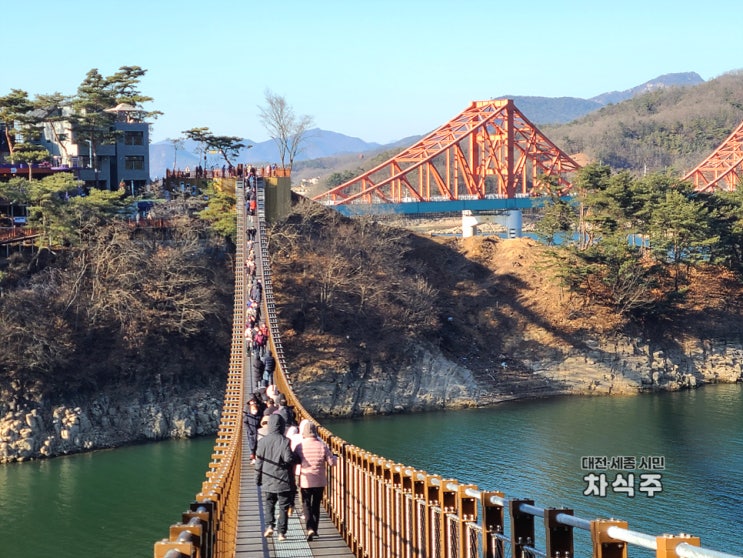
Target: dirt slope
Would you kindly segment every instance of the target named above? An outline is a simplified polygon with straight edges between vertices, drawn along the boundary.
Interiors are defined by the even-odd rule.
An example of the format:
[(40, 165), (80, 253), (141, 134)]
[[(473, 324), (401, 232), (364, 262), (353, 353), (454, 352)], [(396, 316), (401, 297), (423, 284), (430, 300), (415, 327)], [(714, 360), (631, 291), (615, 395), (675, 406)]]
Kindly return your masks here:
[[(405, 352), (416, 353), (411, 347), (426, 346), (469, 371), (488, 402), (500, 394), (534, 396), (567, 393), (626, 393), (646, 389), (675, 389), (714, 378), (711, 368), (718, 365), (726, 367), (726, 377), (736, 378), (736, 355), (726, 354), (722, 363), (710, 363), (707, 342), (732, 347), (740, 342), (743, 323), (741, 316), (742, 289), (732, 275), (719, 269), (691, 270), (687, 296), (673, 311), (652, 323), (634, 324), (626, 321), (608, 306), (590, 303), (567, 290), (561, 283), (550, 249), (528, 238), (506, 239), (479, 236), (466, 239), (419, 234), (406, 231), (406, 251), (401, 268), (375, 270), (378, 289), (394, 297), (398, 275), (408, 273), (420, 274), (433, 289), (430, 312), (435, 318), (435, 325), (406, 337), (381, 316), (356, 310), (359, 297), (351, 291), (334, 293), (337, 310), (326, 321), (325, 329), (317, 326), (317, 289), (311, 281), (327, 267), (315, 255), (318, 240), (308, 238), (293, 251), (285, 249), (271, 257), (287, 355), (298, 380), (311, 381), (322, 376), (324, 382), (336, 382), (338, 370), (363, 370), (367, 382), (386, 369), (401, 370), (413, 370)], [(332, 236), (325, 242), (340, 242), (338, 236), (355, 240), (353, 229), (345, 229), (341, 235)], [(413, 323), (407, 331), (417, 331)]]

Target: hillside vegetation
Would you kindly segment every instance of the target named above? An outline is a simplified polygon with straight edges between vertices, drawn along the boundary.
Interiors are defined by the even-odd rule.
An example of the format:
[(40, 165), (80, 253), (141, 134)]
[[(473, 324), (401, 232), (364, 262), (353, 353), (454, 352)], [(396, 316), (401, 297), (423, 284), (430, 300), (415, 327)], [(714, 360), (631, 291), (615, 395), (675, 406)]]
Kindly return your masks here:
[[(41, 232), (35, 250), (15, 250), (0, 260), (0, 390), (2, 405), (53, 398), (87, 397), (103, 391), (136, 394), (152, 388), (163, 394), (213, 383), (224, 377), (229, 348), (233, 282), (233, 246), (212, 231), (219, 230), (224, 211), (215, 217), (213, 207), (201, 212), (204, 219), (187, 215), (187, 199), (164, 203), (150, 209), (167, 220), (167, 226), (156, 226), (157, 220), (146, 221), (150, 227), (135, 228), (120, 217), (132, 200), (125, 193), (93, 190), (87, 195), (77, 195), (77, 182), (70, 174), (58, 174), (34, 182), (21, 177), (0, 185), (0, 195), (27, 200), (30, 226)], [(213, 205), (225, 196), (211, 195)], [(211, 231), (205, 218), (215, 222)]]
[[(555, 200), (544, 212), (536, 230), (546, 242), (486, 238), (438, 240), (368, 219), (349, 220), (316, 204), (296, 199), (293, 214), (271, 229), (272, 263), (289, 360), (305, 378), (340, 363), (360, 370), (371, 363), (407, 358), (399, 353), (412, 344), (429, 344), (488, 380), (534, 381), (528, 364), (556, 353), (585, 350), (588, 337), (634, 336), (666, 343), (692, 337), (738, 338), (741, 332), (742, 204), (740, 195), (695, 197), (677, 183), (682, 169), (704, 159), (743, 120), (743, 76), (737, 72), (695, 87), (663, 89), (603, 109), (576, 122), (543, 130), (569, 153), (582, 152), (605, 165), (589, 165), (578, 180), (587, 194), (582, 215)], [(168, 237), (140, 236), (101, 221), (95, 196), (66, 200), (58, 195), (71, 185), (52, 183), (45, 189), (35, 183), (24, 186), (37, 198), (32, 204), (51, 248), (41, 250), (30, 260), (17, 254), (4, 261), (0, 276), (0, 387), (11, 399), (40, 398), (50, 394), (83, 394), (114, 386), (131, 390), (152, 383), (172, 388), (195, 379), (222, 379), (229, 349), (232, 266), (230, 247), (196, 220), (184, 220)], [(331, 181), (375, 165), (395, 153), (391, 151), (344, 161)], [(216, 223), (231, 211), (230, 200), (211, 206), (211, 220)], [(559, 236), (580, 235), (580, 244), (551, 245)], [(633, 232), (641, 241), (631, 247), (625, 240)], [(219, 230), (230, 235), (228, 223)]]
[[(605, 353), (607, 360), (619, 362), (627, 347), (650, 346), (683, 353), (711, 338), (726, 344), (739, 343), (743, 327), (740, 265), (720, 252), (710, 259), (713, 242), (683, 232), (689, 244), (676, 247), (687, 256), (668, 259), (668, 244), (655, 246), (655, 241), (680, 228), (691, 208), (673, 197), (676, 207), (658, 201), (669, 193), (657, 177), (634, 185), (625, 174), (613, 175), (601, 167), (584, 178), (598, 186), (587, 201), (589, 229), (606, 241), (557, 247), (527, 239), (502, 240), (495, 237), (429, 238), (372, 218), (346, 219), (337, 213), (307, 201), (296, 200), (291, 216), (271, 228), (271, 261), (284, 345), (301, 400), (313, 400), (346, 384), (391, 381), (384, 375), (406, 367), (423, 345), (472, 372), (480, 389), (498, 393), (544, 394), (566, 393), (560, 383), (545, 379), (540, 373), (581, 354), (586, 360), (596, 346), (613, 343), (616, 355)], [(648, 206), (658, 205), (658, 213), (647, 217), (654, 248), (615, 243), (611, 230), (620, 204), (607, 201), (619, 191), (620, 184), (646, 197)], [(664, 221), (662, 215), (681, 209), (678, 222)], [(701, 372), (693, 372), (696, 383), (707, 381)], [(552, 235), (558, 229), (547, 225), (541, 234)], [(739, 230), (736, 247), (742, 245)], [(649, 375), (649, 369), (634, 372)]]
[(118, 225), (104, 227), (84, 246), (54, 254), (44, 248), (30, 263), (20, 254), (13, 254), (4, 270), (0, 300), (0, 337), (4, 343), (0, 355), (0, 389), (8, 395), (4, 400), (34, 400), (50, 395), (66, 397), (91, 395), (110, 388), (135, 394), (149, 387), (169, 391), (209, 384), (224, 375), (229, 341), (230, 298), (232, 290), (231, 259), (222, 250), (199, 239), (190, 225), (183, 223), (166, 239), (133, 237), (129, 228)]
[(610, 105), (568, 124), (557, 126), (544, 126), (540, 128), (552, 141), (569, 154), (583, 153), (589, 161), (607, 165), (616, 170), (628, 170), (638, 174), (650, 172), (668, 171), (678, 176), (685, 175), (712, 153), (743, 121), (743, 72), (733, 72), (695, 86), (662, 88), (614, 105)]

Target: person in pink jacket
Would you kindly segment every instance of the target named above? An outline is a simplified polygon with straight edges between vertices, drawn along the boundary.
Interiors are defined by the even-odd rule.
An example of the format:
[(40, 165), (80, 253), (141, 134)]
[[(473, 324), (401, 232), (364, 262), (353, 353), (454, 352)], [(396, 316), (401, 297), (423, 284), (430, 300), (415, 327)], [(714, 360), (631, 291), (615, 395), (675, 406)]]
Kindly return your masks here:
[(300, 462), (299, 483), (304, 514), (306, 524), (307, 540), (311, 541), (318, 536), (318, 528), (320, 507), (325, 487), (327, 483), (326, 464), (333, 467), (336, 463), (336, 458), (326, 444), (317, 437), (316, 425), (310, 422), (306, 422), (301, 425), (302, 442), (296, 446), (296, 453)]

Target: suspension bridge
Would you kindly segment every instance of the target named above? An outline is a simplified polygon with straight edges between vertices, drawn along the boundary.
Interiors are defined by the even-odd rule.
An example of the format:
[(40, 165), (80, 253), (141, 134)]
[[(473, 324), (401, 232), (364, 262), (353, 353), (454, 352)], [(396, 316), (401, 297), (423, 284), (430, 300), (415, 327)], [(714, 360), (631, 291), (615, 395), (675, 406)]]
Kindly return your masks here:
[[(389, 460), (348, 443), (323, 427), (303, 406), (293, 392), (289, 364), (284, 355), (274, 299), (269, 262), (263, 189), (258, 187), (258, 210), (255, 216), (246, 215), (243, 196), (237, 196), (238, 241), (236, 262), (245, 261), (247, 228), (256, 228), (257, 274), (264, 284), (261, 313), (270, 330), (269, 349), (276, 360), (275, 384), (301, 419), (317, 424), (319, 435), (338, 457), (338, 465), (329, 470), (319, 539), (308, 542), (298, 516), (290, 519), (286, 542), (263, 537), (266, 522), (251, 462), (241, 413), (256, 384), (244, 339), (249, 278), (241, 265), (236, 266), (231, 356), (219, 429), (201, 488), (153, 548), (154, 558), (235, 558), (251, 556), (354, 556), (358, 558), (404, 557), (489, 558), (573, 558), (576, 538), (583, 538), (590, 546), (593, 558), (623, 558), (640, 549), (650, 550), (659, 558), (740, 558), (731, 554), (702, 547), (700, 537), (688, 534), (649, 534), (630, 529), (627, 522), (617, 519), (576, 517), (572, 509), (539, 507), (534, 499), (513, 498), (490, 488), (484, 489)], [(554, 145), (509, 100), (474, 102), (458, 116), (390, 160), (315, 198), (348, 214), (369, 212), (428, 213), (458, 210), (505, 210), (529, 207), (546, 193), (569, 194), (570, 174), (581, 167)], [(699, 192), (736, 191), (743, 167), (743, 123), (708, 158), (684, 177)], [(0, 246), (32, 241), (39, 233), (25, 227), (1, 232)], [(238, 180), (238, 193), (246, 186)]]
[[(250, 279), (241, 265), (236, 266), (231, 358), (219, 430), (201, 489), (169, 530), (168, 537), (154, 543), (154, 558), (195, 558), (350, 556), (361, 558), (403, 557), (408, 558), (446, 557), (451, 558), (573, 558), (576, 537), (582, 537), (591, 547), (593, 558), (627, 558), (630, 548), (651, 550), (658, 558), (734, 558), (732, 554), (703, 548), (699, 537), (685, 533), (653, 535), (629, 529), (627, 522), (619, 519), (586, 519), (575, 516), (572, 509), (539, 507), (533, 499), (511, 498), (501, 492), (470, 485), (389, 460), (348, 443), (318, 423), (295, 396), (288, 362), (284, 355), (274, 299), (268, 253), (263, 188), (258, 188), (258, 214), (246, 217), (244, 202), (238, 194), (237, 216), (239, 236), (236, 262), (245, 261), (247, 227), (256, 228), (257, 273), (264, 285), (261, 310), (270, 332), (268, 348), (276, 359), (275, 384), (295, 410), (297, 420), (307, 419), (318, 425), (318, 433), (338, 458), (337, 466), (328, 469), (329, 483), (324, 496), (324, 509), (320, 530), (322, 537), (308, 542), (298, 517), (290, 518), (286, 541), (262, 537), (266, 524), (261, 502), (260, 487), (256, 487), (242, 417), (244, 405), (256, 383), (246, 351), (244, 336), (246, 301)], [(245, 187), (238, 180), (238, 193)]]

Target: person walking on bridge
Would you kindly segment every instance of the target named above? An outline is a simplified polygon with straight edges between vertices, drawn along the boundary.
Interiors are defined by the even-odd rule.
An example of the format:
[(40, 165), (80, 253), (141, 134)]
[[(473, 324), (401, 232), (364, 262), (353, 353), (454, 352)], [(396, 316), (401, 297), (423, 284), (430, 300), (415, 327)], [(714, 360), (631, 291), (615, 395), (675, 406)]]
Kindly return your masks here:
[[(267, 527), (263, 534), (265, 538), (271, 537), (275, 530), (279, 532), (278, 541), (286, 540), (288, 509), (291, 503), (292, 487), (292, 478), (294, 466), (297, 462), (297, 455), (291, 449), (289, 440), (284, 435), (285, 426), (283, 418), (277, 414), (273, 414), (268, 417), (267, 435), (258, 440), (255, 468), (256, 472), (256, 486), (262, 486)], [(278, 519), (276, 515), (276, 508), (278, 504)]]
[(255, 455), (257, 450), (258, 436), (258, 430), (260, 426), (261, 419), (263, 415), (260, 409), (257, 399), (253, 396), (248, 403), (247, 411), (244, 411), (244, 422), (246, 426), (246, 432), (249, 444), (251, 455), (250, 454), (251, 463), (255, 464)]
[(302, 440), (295, 450), (300, 463), (299, 482), (306, 525), (306, 532), (307, 540), (311, 541), (318, 536), (318, 530), (320, 507), (327, 480), (326, 465), (335, 466), (336, 458), (327, 445), (317, 437), (316, 425), (309, 421), (302, 424), (301, 429)]

